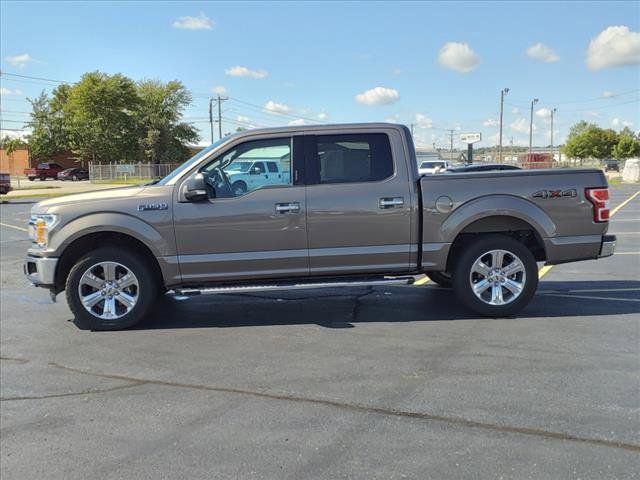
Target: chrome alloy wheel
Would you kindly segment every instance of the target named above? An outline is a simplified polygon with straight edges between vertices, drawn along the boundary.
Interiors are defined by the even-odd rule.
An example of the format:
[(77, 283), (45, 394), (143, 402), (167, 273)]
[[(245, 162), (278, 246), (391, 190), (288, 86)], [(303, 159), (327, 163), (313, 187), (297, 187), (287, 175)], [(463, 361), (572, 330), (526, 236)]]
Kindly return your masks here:
[(81, 302), (87, 311), (100, 319), (111, 320), (117, 319), (129, 313), (135, 306), (139, 296), (139, 281), (132, 271), (120, 263), (107, 261), (95, 264), (86, 270), (79, 281), (78, 291)]
[(473, 292), (483, 302), (490, 305), (507, 305), (519, 297), (523, 290), (526, 282), (526, 274), (524, 263), (514, 254), (505, 250), (491, 250), (478, 257), (472, 266), (469, 278)]

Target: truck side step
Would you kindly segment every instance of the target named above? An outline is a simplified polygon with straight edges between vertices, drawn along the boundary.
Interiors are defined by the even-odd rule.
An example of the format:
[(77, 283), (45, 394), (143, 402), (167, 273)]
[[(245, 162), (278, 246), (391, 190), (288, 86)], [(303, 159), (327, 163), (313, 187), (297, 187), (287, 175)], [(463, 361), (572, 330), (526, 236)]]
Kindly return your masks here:
[(379, 277), (371, 279), (345, 280), (323, 280), (315, 282), (311, 281), (295, 283), (267, 283), (262, 285), (256, 284), (194, 288), (182, 288), (174, 290), (176, 295), (186, 296), (190, 296), (214, 294), (224, 294), (275, 291), (283, 291), (326, 288), (337, 288), (371, 286), (402, 285), (412, 285), (416, 279), (412, 276), (403, 276), (401, 277)]

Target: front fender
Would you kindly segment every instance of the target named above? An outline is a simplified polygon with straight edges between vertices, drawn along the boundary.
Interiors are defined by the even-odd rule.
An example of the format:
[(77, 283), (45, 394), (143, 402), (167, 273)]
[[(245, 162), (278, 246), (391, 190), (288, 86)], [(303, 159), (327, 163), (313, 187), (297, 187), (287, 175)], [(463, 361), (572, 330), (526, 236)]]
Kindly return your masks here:
[(173, 233), (173, 227), (170, 216), (165, 212), (157, 212), (157, 218), (149, 217), (154, 220), (153, 225), (131, 215), (115, 212), (90, 213), (77, 218), (64, 225), (59, 230), (52, 232), (51, 241), (47, 249), (47, 256), (61, 256), (66, 247), (74, 241), (86, 235), (101, 232), (115, 232), (128, 235), (135, 238), (145, 244), (156, 257), (170, 256), (175, 255), (176, 248)]
[(445, 242), (453, 242), (459, 233), (472, 223), (483, 218), (497, 216), (513, 217), (524, 221), (532, 226), (541, 239), (556, 236), (556, 225), (545, 211), (530, 201), (511, 195), (492, 195), (473, 200), (462, 205), (454, 210), (441, 225), (440, 232)]

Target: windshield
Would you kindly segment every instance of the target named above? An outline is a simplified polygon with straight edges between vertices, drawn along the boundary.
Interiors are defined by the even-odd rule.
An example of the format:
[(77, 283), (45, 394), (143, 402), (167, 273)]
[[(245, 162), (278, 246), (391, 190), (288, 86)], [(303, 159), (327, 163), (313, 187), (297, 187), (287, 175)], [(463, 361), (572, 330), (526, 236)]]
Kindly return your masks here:
[(226, 171), (248, 172), (252, 164), (252, 162), (247, 162), (237, 161), (239, 162), (234, 162), (229, 165), (226, 169)]
[(160, 185), (166, 185), (172, 180), (191, 168), (199, 161), (206, 156), (213, 150), (231, 138), (232, 137), (227, 137), (220, 139), (204, 149), (185, 162), (155, 184)]
[(423, 162), (420, 166), (420, 168), (426, 169), (429, 168), (433, 168), (445, 166), (443, 162)]

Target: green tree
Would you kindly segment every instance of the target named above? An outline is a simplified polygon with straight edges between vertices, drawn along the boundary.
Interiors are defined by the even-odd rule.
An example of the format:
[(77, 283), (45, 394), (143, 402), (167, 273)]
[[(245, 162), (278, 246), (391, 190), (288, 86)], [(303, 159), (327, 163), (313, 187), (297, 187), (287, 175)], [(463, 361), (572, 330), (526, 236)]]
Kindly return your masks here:
[(82, 160), (105, 162), (127, 162), (135, 159), (137, 151), (137, 124), (135, 115), (140, 103), (134, 82), (121, 74), (109, 75), (98, 71), (84, 74), (79, 82), (67, 90), (60, 92), (60, 97), (66, 99), (62, 107), (71, 150)]
[(610, 129), (601, 129), (596, 125), (581, 121), (576, 124), (571, 128), (565, 144), (563, 150), (566, 155), (571, 158), (578, 158), (581, 160), (588, 158), (603, 159), (611, 157), (614, 146), (618, 143), (618, 134), (614, 131)]
[(619, 159), (623, 159), (640, 156), (640, 141), (633, 136), (625, 133), (621, 133), (617, 144), (613, 148), (612, 154), (614, 158)]
[(28, 99), (32, 106), (31, 118), (28, 124), (32, 131), (29, 137), (30, 154), (33, 159), (40, 160), (45, 160), (62, 151), (68, 149), (68, 141), (63, 112), (59, 107), (52, 108), (52, 101), (46, 93), (42, 92), (36, 99)]
[(163, 83), (157, 80), (145, 80), (138, 83), (137, 88), (139, 99), (138, 107), (135, 114), (138, 126), (138, 139), (141, 155), (143, 160), (154, 163), (165, 163), (182, 162), (191, 155), (185, 143), (191, 143), (200, 140), (197, 131), (189, 124), (181, 121), (182, 116), (181, 111), (190, 104), (192, 99), (191, 95), (181, 82), (173, 80), (167, 83)]

